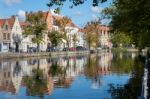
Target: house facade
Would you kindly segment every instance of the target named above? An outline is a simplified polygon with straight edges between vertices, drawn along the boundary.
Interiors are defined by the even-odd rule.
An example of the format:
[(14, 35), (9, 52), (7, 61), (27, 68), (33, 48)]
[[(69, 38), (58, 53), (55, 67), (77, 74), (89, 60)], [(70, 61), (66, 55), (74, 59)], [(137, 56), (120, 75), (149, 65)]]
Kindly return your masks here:
[(100, 25), (98, 29), (99, 33), (99, 47), (104, 48), (110, 48), (111, 49), (112, 48), (112, 44), (110, 40), (110, 28), (107, 26)]
[(7, 19), (0, 19), (0, 52), (8, 52), (9, 50), (11, 39), (10, 40), (11, 30), (11, 25), (10, 27), (9, 23)]
[(15, 49), (16, 47), (16, 43), (20, 44), (19, 45), (19, 49), (20, 51), (24, 50), (23, 47), (24, 49), (22, 42), (23, 38), (22, 33), (22, 29), (20, 25), (20, 23), (17, 16), (12, 16), (8, 21), (11, 27), (10, 40), (11, 40), (10, 45), (11, 48)]

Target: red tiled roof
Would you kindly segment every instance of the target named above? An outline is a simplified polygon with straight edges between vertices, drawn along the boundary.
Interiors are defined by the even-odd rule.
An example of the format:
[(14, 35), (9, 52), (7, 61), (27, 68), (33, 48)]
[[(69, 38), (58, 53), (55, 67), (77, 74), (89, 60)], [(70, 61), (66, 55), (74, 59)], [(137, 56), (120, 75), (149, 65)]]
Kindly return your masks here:
[(0, 26), (3, 26), (4, 22), (5, 24), (6, 19), (0, 19)]
[(10, 17), (12, 18), (7, 19), (8, 23), (10, 26), (11, 27), (13, 27), (15, 21), (15, 17)]
[(9, 26), (12, 27), (13, 26), (15, 21), (15, 17), (10, 17), (12, 18), (4, 19), (0, 19), (0, 26), (3, 26), (6, 20), (7, 21), (8, 21)]

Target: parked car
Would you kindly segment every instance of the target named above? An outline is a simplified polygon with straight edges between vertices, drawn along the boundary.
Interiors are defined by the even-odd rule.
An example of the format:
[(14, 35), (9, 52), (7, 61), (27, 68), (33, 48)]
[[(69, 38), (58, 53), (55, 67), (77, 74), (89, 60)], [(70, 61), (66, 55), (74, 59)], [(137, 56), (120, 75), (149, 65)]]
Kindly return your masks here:
[(38, 49), (35, 47), (29, 47), (28, 50), (28, 52), (38, 52)]
[(69, 51), (69, 49), (70, 48), (67, 47), (63, 48), (63, 51)]
[(81, 46), (77, 46), (76, 49), (78, 51), (83, 51), (88, 50), (86, 48)]
[(76, 48), (72, 47), (68, 49), (70, 50), (68, 51), (76, 51)]
[(46, 51), (48, 52), (52, 52), (55, 51), (54, 47), (48, 47)]

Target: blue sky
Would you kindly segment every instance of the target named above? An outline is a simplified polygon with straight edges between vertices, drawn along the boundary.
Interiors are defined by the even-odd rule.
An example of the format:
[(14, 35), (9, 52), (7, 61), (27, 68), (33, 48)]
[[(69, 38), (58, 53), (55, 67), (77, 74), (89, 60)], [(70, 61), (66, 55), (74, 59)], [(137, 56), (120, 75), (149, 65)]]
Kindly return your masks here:
[[(85, 25), (87, 21), (89, 21), (93, 19), (98, 19), (96, 18), (100, 16), (100, 10), (110, 5), (111, 0), (108, 1), (108, 2), (101, 4), (97, 7), (92, 7), (91, 4), (92, 4), (91, 1), (93, 0), (87, 0), (87, 2), (86, 2), (82, 5), (75, 7), (71, 9), (68, 7), (72, 4), (69, 4), (69, 2), (66, 2), (64, 6), (62, 7), (61, 12), (62, 15), (70, 17), (77, 26), (81, 26), (80, 27)], [(3, 18), (8, 17), (15, 14), (16, 16), (19, 12), (20, 16), (22, 15), (24, 11), (40, 11), (38, 10), (47, 11), (48, 9), (48, 7), (46, 5), (49, 0), (0, 0), (0, 18)], [(103, 20), (103, 24), (107, 24), (108, 23), (106, 19), (104, 22)]]

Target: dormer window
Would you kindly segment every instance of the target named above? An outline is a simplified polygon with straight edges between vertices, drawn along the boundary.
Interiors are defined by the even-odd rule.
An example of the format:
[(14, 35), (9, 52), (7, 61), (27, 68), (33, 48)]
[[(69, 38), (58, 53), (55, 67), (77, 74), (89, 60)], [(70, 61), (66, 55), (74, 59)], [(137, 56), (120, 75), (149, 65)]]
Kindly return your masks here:
[(7, 26), (6, 24), (5, 29), (8, 30), (8, 25)]

